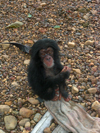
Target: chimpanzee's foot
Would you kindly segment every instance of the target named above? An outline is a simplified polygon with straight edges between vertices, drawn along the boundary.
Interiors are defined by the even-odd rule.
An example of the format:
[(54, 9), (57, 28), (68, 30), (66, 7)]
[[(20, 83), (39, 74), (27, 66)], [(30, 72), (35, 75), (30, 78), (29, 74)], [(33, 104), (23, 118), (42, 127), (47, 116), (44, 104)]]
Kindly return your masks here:
[(51, 100), (53, 101), (57, 101), (59, 99), (58, 96), (56, 96)]
[(71, 98), (70, 97), (66, 98), (63, 97), (63, 99), (67, 102), (71, 100)]
[(70, 96), (69, 95), (64, 97), (64, 96), (61, 95), (63, 94), (60, 94), (63, 99), (67, 102), (71, 100)]
[(55, 95), (53, 99), (52, 100), (52, 101), (56, 101), (59, 100), (59, 89), (58, 87), (55, 91)]

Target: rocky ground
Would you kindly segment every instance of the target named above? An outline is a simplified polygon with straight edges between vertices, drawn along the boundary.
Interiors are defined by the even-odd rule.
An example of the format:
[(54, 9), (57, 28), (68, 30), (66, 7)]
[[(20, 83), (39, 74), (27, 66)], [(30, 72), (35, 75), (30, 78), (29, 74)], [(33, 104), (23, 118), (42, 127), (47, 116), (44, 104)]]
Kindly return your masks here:
[[(84, 106), (89, 114), (94, 117), (100, 117), (100, 108), (98, 111), (98, 107), (100, 107), (100, 4), (99, 0), (69, 0), (31, 0), (1, 0), (0, 3), (0, 51), (0, 114), (0, 133), (29, 133), (47, 110), (43, 103), (39, 103), (39, 101), (35, 99), (39, 96), (34, 95), (34, 94), (28, 84), (27, 79), (27, 67), (30, 59), (29, 55), (24, 53), (17, 48), (13, 46), (8, 44), (6, 45), (2, 44), (3, 42), (12, 41), (29, 45), (30, 46), (39, 39), (48, 37), (57, 41), (61, 50), (61, 60), (63, 65), (69, 65), (72, 69), (70, 78), (66, 81), (68, 84), (68, 91), (72, 96), (72, 100)], [(12, 29), (6, 26), (13, 23), (19, 20), (18, 25), (14, 25)], [(52, 131), (56, 124), (54, 121), (50, 129)]]

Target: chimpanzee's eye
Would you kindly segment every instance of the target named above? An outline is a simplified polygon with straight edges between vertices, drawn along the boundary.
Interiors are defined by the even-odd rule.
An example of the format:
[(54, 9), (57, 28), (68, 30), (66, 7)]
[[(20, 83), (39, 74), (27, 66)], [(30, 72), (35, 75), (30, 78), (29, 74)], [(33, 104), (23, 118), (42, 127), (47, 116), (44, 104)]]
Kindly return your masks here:
[(47, 54), (52, 55), (53, 55), (53, 49), (49, 47), (48, 49), (47, 47)]
[(41, 49), (39, 53), (41, 55), (39, 56), (43, 58), (46, 54), (46, 50), (45, 49)]

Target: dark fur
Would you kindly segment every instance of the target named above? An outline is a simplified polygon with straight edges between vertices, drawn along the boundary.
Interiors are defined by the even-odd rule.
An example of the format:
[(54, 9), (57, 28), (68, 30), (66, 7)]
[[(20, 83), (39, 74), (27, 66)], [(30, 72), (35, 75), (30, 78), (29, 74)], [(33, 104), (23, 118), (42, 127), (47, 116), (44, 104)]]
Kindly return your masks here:
[[(28, 69), (28, 80), (30, 85), (34, 91), (36, 95), (37, 94), (41, 99), (48, 100), (50, 100), (54, 98), (55, 94), (55, 89), (57, 89), (59, 85), (59, 87), (61, 92), (64, 97), (66, 97), (69, 95), (65, 92), (64, 87), (65, 89), (65, 78), (66, 80), (69, 76), (69, 72), (68, 71), (66, 72), (62, 72), (60, 71), (64, 68), (63, 67), (60, 62), (59, 55), (59, 50), (60, 50), (58, 46), (55, 41), (54, 41), (50, 39), (43, 39), (38, 41), (32, 46), (31, 51), (31, 59)], [(52, 72), (54, 76), (47, 76), (41, 60), (39, 54), (39, 50), (43, 48), (47, 48), (48, 47), (52, 47), (54, 50), (54, 63), (56, 64), (54, 64)]]

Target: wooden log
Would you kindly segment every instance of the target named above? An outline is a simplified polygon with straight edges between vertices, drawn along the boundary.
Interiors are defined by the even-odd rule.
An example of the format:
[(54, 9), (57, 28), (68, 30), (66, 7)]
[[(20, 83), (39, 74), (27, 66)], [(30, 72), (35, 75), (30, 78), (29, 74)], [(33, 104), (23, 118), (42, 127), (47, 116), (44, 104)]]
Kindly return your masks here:
[(50, 111), (47, 111), (42, 118), (37, 124), (34, 128), (31, 133), (43, 133), (43, 131), (45, 128), (50, 126), (51, 122), (51, 121), (53, 118), (49, 112)]

